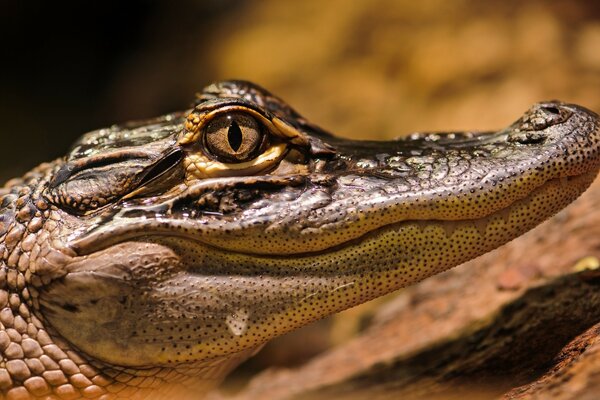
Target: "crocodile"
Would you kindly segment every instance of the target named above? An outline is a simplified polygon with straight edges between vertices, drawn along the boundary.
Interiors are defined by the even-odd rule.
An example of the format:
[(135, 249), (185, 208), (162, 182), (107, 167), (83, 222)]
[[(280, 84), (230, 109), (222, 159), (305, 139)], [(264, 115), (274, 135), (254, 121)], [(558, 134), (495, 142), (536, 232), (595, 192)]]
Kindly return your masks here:
[(43, 164), (22, 177), (9, 181), (0, 192), (0, 393), (7, 399), (44, 398), (48, 399), (201, 398), (240, 363), (257, 352), (265, 342), (308, 323), (414, 283), (490, 251), (535, 227), (577, 198), (590, 185), (600, 168), (598, 116), (582, 107), (557, 101), (537, 103), (508, 128), (493, 132), (418, 133), (392, 141), (356, 141), (341, 139), (309, 122), (281, 100), (257, 85), (242, 81), (225, 81), (211, 84), (198, 94), (190, 109), (153, 119), (113, 126), (83, 135), (63, 158)]

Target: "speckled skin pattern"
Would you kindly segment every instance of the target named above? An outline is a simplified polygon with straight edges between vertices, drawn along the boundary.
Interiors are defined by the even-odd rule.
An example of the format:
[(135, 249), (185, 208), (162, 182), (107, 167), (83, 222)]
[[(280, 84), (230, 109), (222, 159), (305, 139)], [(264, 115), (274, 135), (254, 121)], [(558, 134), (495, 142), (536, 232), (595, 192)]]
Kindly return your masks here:
[[(593, 180), (599, 168), (598, 116), (580, 107), (558, 102), (538, 103), (504, 131), (482, 133), (415, 134), (406, 139), (388, 142), (350, 141), (337, 138), (312, 125), (276, 97), (248, 82), (233, 81), (213, 84), (199, 94), (193, 109), (151, 120), (107, 128), (84, 135), (63, 159), (43, 165), (0, 189), (0, 394), (9, 399), (46, 398), (199, 398), (269, 339), (315, 320), (418, 281), (494, 249), (539, 224), (579, 196)], [(231, 151), (224, 160), (206, 150)]]

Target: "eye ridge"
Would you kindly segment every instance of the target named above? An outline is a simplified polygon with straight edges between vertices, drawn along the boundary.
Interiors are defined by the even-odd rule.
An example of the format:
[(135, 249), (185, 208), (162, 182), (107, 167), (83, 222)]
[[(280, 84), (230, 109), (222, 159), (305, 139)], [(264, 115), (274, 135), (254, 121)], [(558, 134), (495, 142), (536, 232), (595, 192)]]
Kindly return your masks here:
[(228, 132), (228, 141), (231, 148), (236, 153), (240, 148), (243, 142), (243, 134), (239, 126), (236, 121), (232, 121), (229, 127)]

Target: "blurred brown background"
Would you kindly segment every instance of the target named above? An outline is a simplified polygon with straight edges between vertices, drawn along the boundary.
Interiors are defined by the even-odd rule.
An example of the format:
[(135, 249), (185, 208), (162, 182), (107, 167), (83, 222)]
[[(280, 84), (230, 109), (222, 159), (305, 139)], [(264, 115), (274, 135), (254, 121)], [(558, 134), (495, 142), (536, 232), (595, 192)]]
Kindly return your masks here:
[[(375, 0), (236, 1), (232, 0), (141, 1), (89, 3), (0, 1), (0, 150), (0, 181), (19, 175), (40, 162), (62, 155), (75, 138), (86, 131), (125, 120), (149, 117), (186, 107), (197, 90), (213, 80), (232, 78), (253, 80), (284, 98), (309, 119), (340, 135), (377, 139), (393, 137), (412, 131), (501, 128), (516, 119), (533, 101), (557, 98), (600, 111), (600, 2), (578, 1)], [(269, 346), (262, 356), (249, 362), (246, 373), (273, 364), (296, 364), (331, 345), (343, 342), (369, 323), (371, 304), (318, 324)]]
[(337, 133), (354, 137), (385, 138), (416, 130), (484, 129), (501, 127), (516, 118), (532, 102), (556, 97), (600, 110), (600, 3), (588, 1), (544, 1), (392, 0), (326, 1), (311, 0), (294, 2), (215, 0), (99, 2), (21, 2), (0, 0), (0, 149), (0, 178), (20, 174), (41, 161), (60, 156), (77, 136), (91, 129), (134, 118), (150, 117), (187, 106), (196, 91), (210, 81), (232, 77), (253, 80), (280, 95), (312, 120)]

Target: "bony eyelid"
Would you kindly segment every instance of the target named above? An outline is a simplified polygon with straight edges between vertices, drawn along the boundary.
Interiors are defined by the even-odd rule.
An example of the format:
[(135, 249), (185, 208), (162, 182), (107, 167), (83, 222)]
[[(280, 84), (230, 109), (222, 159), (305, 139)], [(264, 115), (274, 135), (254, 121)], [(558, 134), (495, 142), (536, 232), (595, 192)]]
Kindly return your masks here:
[(281, 139), (289, 141), (292, 144), (300, 146), (309, 146), (309, 139), (307, 135), (282, 119), (278, 117), (274, 117), (268, 118), (261, 113), (251, 108), (238, 105), (228, 105), (205, 113), (191, 112), (187, 117), (184, 125), (185, 129), (179, 138), (177, 143), (183, 146), (192, 145), (200, 140), (204, 128), (215, 118), (232, 113), (245, 113), (254, 118), (271, 134)]

